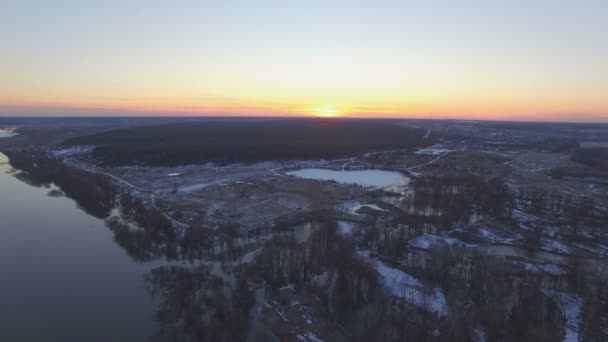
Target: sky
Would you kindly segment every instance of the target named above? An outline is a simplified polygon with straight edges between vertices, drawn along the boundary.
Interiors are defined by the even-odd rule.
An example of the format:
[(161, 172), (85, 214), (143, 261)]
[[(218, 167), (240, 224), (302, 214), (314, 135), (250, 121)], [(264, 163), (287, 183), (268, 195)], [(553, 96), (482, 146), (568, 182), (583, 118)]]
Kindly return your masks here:
[(447, 1), (315, 1), (244, 1), (222, 0), (174, 1), (4, 0), (0, 2), (0, 115), (18, 116), (35, 115), (281, 115), (487, 119), (491, 120), (608, 121), (608, 0)]

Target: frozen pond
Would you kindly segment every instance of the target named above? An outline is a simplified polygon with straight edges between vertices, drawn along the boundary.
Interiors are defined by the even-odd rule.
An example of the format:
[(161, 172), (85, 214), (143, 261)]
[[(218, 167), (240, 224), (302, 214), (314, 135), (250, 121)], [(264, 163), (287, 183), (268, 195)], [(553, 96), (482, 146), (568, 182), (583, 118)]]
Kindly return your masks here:
[(0, 131), (0, 138), (7, 138), (12, 137), (17, 135), (17, 133), (6, 131)]
[(408, 184), (410, 180), (409, 178), (397, 172), (378, 170), (351, 170), (339, 171), (335, 170), (318, 168), (307, 168), (288, 172), (285, 174), (307, 179), (330, 180), (346, 184), (357, 184), (365, 186), (377, 187), (381, 188), (399, 186)]

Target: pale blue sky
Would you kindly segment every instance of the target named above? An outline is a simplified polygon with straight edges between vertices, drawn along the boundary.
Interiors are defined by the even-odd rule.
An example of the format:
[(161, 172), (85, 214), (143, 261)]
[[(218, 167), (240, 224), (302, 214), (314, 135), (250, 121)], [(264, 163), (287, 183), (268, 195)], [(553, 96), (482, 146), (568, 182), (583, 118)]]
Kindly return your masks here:
[(0, 92), (0, 104), (13, 108), (23, 106), (67, 106), (132, 108), (181, 107), (206, 111), (243, 106), (261, 110), (300, 111), (300, 107), (332, 103), (352, 113), (365, 112), (409, 113), (430, 112), (464, 115), (469, 111), (480, 114), (486, 109), (490, 114), (571, 113), (586, 113), (593, 116), (605, 115), (608, 107), (608, 29), (608, 1), (83, 1), (3, 1), (0, 5)]

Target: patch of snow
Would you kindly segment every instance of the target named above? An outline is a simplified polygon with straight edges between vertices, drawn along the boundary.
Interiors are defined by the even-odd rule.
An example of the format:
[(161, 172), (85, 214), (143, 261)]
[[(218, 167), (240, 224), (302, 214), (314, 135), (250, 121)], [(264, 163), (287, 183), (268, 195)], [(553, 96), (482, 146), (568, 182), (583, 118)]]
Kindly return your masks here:
[(414, 152), (415, 154), (422, 155), (440, 155), (448, 152), (452, 152), (452, 150), (444, 149), (446, 148), (442, 146), (444, 145), (437, 144), (432, 146), (420, 149)]
[(487, 340), (487, 336), (485, 332), (482, 328), (478, 327), (477, 328), (473, 328), (471, 332), (471, 338), (473, 341), (474, 342), (486, 342)]
[(608, 246), (602, 244), (598, 244), (598, 246), (591, 246), (586, 244), (578, 243), (574, 243), (574, 246), (584, 249), (601, 256), (605, 256), (608, 255)]
[(192, 193), (208, 187), (211, 184), (205, 183), (196, 183), (198, 184), (186, 185), (180, 185), (178, 189), (178, 192), (183, 193)]
[(492, 228), (477, 228), (477, 235), (481, 238), (486, 242), (492, 243), (494, 244), (498, 243), (503, 244), (512, 244), (514, 239), (510, 238), (506, 238), (499, 235), (494, 231), (490, 230)]
[(80, 146), (74, 146), (61, 149), (57, 149), (52, 151), (51, 153), (56, 157), (64, 157), (71, 156), (79, 154), (91, 153), (94, 150), (95, 146), (89, 145), (84, 145)]
[(451, 246), (460, 244), (464, 245), (464, 243), (454, 238), (449, 237), (445, 237), (437, 235), (428, 234), (424, 234), (416, 237), (408, 241), (408, 244), (413, 247), (423, 249), (429, 249), (445, 245)]
[(545, 272), (556, 275), (561, 275), (566, 274), (569, 272), (562, 267), (562, 266), (555, 264), (543, 264), (545, 265), (540, 265), (540, 268)]
[(398, 269), (387, 266), (382, 262), (370, 256), (368, 251), (362, 251), (357, 253), (371, 264), (381, 277), (385, 288), (391, 296), (402, 299), (413, 305), (429, 311), (435, 314), (439, 317), (447, 316), (448, 312), (448, 308), (446, 299), (440, 288), (435, 288), (429, 293), (417, 279), (410, 275)]
[(541, 241), (541, 249), (546, 251), (567, 254), (571, 253), (571, 248), (565, 244), (559, 241), (551, 239), (542, 238)]
[(289, 291), (290, 292), (294, 292), (294, 288), (295, 288), (294, 284), (289, 283), (279, 288), (279, 292), (285, 292)]
[(351, 222), (345, 221), (338, 221), (337, 224), (337, 232), (340, 236), (345, 237), (352, 237), (353, 233), (353, 225)]
[(565, 331), (564, 335), (563, 342), (576, 342), (580, 341), (580, 333), (582, 322), (582, 314), (583, 300), (577, 295), (573, 293), (569, 293), (559, 292), (547, 289), (542, 289), (543, 293), (547, 296), (556, 300), (564, 318), (566, 321)]
[(306, 331), (302, 334), (298, 334), (297, 337), (299, 340), (307, 342), (323, 342), (323, 340), (318, 337), (313, 333), (307, 330), (304, 330)]
[(431, 131), (431, 129), (427, 129), (427, 131), (423, 138), (424, 139), (428, 139), (430, 135)]
[(519, 224), (521, 228), (528, 229), (530, 228), (529, 224), (533, 222), (538, 221), (538, 218), (530, 214), (523, 210), (519, 209), (514, 209), (513, 211), (512, 209), (511, 217)]
[(276, 312), (283, 321), (288, 321), (288, 320), (284, 312), (284, 311), (281, 310), (281, 311), (275, 309)]
[(348, 200), (338, 205), (337, 208), (340, 211), (350, 213), (353, 207), (354, 207), (361, 204), (359, 201), (355, 200)]
[(515, 260), (517, 261), (512, 261), (513, 264), (520, 266), (525, 270), (531, 272), (543, 272), (548, 273), (554, 275), (564, 275), (568, 273), (568, 270), (561, 266), (556, 264), (539, 264), (531, 263), (523, 261), (519, 261)]
[(180, 173), (170, 173), (168, 174), (167, 175), (167, 176), (172, 177), (178, 176), (182, 174)]
[(251, 251), (242, 256), (241, 261), (241, 263), (252, 263), (255, 259), (257, 256), (259, 252), (259, 250), (255, 250)]
[(545, 234), (551, 237), (555, 237), (559, 235), (560, 230), (559, 227), (553, 226), (548, 226), (543, 229), (544, 234)]
[(17, 135), (18, 135), (18, 133), (9, 131), (0, 130), (0, 138), (8, 138), (13, 137)]
[(357, 211), (362, 208), (365, 207), (378, 211), (382, 211), (385, 212), (390, 210), (381, 209), (378, 205), (374, 204), (360, 204), (362, 205), (357, 205), (355, 206), (350, 209), (350, 213), (356, 215), (360, 215), (362, 214), (358, 214)]

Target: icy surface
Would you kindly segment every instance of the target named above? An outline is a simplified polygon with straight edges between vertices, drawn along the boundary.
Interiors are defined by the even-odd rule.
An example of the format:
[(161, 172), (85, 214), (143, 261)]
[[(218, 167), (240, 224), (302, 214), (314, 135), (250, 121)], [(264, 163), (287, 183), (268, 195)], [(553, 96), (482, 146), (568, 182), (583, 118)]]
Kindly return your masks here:
[(17, 133), (13, 132), (4, 131), (0, 131), (0, 138), (9, 138), (18, 135)]
[(376, 187), (380, 188), (393, 186), (406, 185), (408, 184), (410, 179), (397, 172), (378, 170), (366, 170), (344, 171), (339, 171), (328, 169), (311, 168), (307, 169), (303, 169), (287, 172), (286, 174), (302, 178), (322, 180), (330, 180), (346, 184), (357, 184), (365, 186)]

